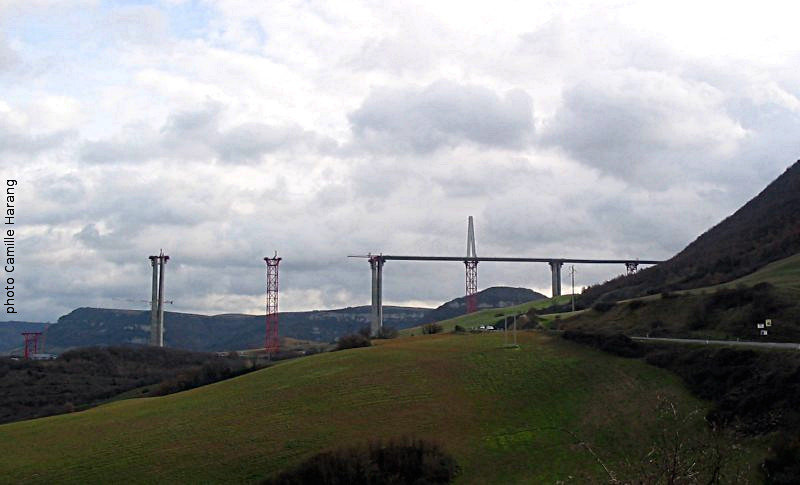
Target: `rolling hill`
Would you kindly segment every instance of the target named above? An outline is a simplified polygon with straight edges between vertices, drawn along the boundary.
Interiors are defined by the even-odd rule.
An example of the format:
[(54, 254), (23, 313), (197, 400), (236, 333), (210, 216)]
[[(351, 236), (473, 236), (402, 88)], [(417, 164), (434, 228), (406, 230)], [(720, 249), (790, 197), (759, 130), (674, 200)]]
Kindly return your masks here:
[[(141, 310), (89, 308), (79, 308), (59, 318), (57, 323), (48, 325), (46, 337), (47, 351), (59, 352), (70, 348), (103, 345), (147, 344), (149, 335), (150, 312)], [(165, 342), (168, 347), (199, 351), (224, 351), (263, 347), (264, 331), (264, 315), (227, 314), (210, 316), (175, 312), (165, 312)], [(280, 313), (281, 336), (299, 339), (328, 342), (344, 334), (352, 333), (369, 323), (370, 307), (364, 306), (327, 311), (285, 312)], [(386, 324), (402, 328), (422, 322), (430, 309), (420, 308), (386, 306), (383, 311)], [(0, 336), (0, 351), (11, 352), (20, 348), (22, 339), (15, 330)]]
[[(669, 337), (712, 339), (735, 339), (777, 342), (800, 342), (800, 253), (769, 264), (754, 272), (732, 281), (717, 285), (642, 297), (620, 302), (598, 302), (584, 311), (560, 315), (559, 328), (563, 330), (577, 330), (586, 332), (621, 333), (632, 336)], [(767, 335), (762, 335), (757, 323), (764, 323), (768, 318), (772, 322)]]
[[(523, 314), (532, 309), (539, 311), (550, 307), (553, 305), (563, 305), (570, 301), (571, 295), (562, 295), (553, 299), (538, 299), (520, 304), (501, 308), (493, 308), (481, 310), (470, 314), (461, 315), (443, 320), (435, 321), (441, 326), (443, 331), (448, 332), (453, 330), (457, 324), (467, 330), (476, 328), (482, 325), (502, 326), (502, 323), (506, 317)], [(401, 330), (401, 335), (420, 335), (422, 332), (422, 325)]]
[[(526, 288), (498, 287), (491, 287), (477, 292), (477, 306), (478, 310), (482, 310), (498, 308), (506, 308), (530, 302), (540, 301), (548, 298), (545, 295)], [(440, 321), (464, 315), (466, 311), (466, 297), (460, 297), (443, 304), (431, 311), (426, 316), (426, 321)]]
[[(654, 411), (664, 397), (689, 419), (680, 431), (690, 437), (702, 435), (702, 415), (707, 405), (690, 396), (676, 376), (638, 361), (619, 358), (540, 334), (525, 332), (520, 335), (521, 349), (503, 349), (500, 335), (440, 335), (389, 340), (373, 347), (318, 355), (277, 364), (273, 367), (201, 388), (169, 396), (120, 401), (86, 411), (0, 426), (0, 476), (11, 482), (42, 483), (99, 483), (123, 477), (126, 482), (254, 482), (289, 467), (324, 449), (381, 438), (409, 435), (436, 440), (457, 459), (463, 471), (459, 483), (539, 483), (605, 481), (609, 478), (600, 462), (624, 479), (630, 462), (638, 464), (660, 435), (659, 429), (673, 430)], [(763, 449), (744, 447), (736, 457), (754, 463), (763, 457)]]
[[(21, 329), (47, 329), (46, 342), (47, 351), (59, 352), (71, 348), (101, 345), (148, 344), (150, 312), (142, 310), (79, 308), (59, 318), (57, 323), (52, 325), (20, 322), (0, 323), (0, 352), (19, 351), (22, 345)], [(175, 312), (165, 312), (166, 325), (165, 340), (168, 347), (200, 351), (219, 351), (249, 349), (263, 347), (264, 315), (227, 314), (210, 316)], [(352, 333), (369, 324), (370, 306), (360, 306), (333, 310), (280, 313), (281, 336), (311, 341), (330, 342), (343, 335)], [(424, 322), (443, 319), (465, 313), (464, 297), (458, 297), (434, 309), (392, 306), (384, 306), (384, 325), (400, 329), (408, 328)], [(503, 307), (546, 298), (540, 294), (525, 288), (492, 287), (478, 293), (479, 308)]]
[(728, 285), (733, 286), (741, 284), (746, 285), (753, 286), (759, 283), (769, 283), (777, 287), (796, 291), (800, 293), (800, 253), (774, 262), (750, 274), (733, 281)]
[(589, 287), (584, 292), (581, 299), (586, 306), (597, 300), (612, 301), (675, 290), (696, 288), (715, 285), (737, 279), (753, 272), (772, 262), (800, 253), (800, 160), (791, 166), (759, 194), (730, 216), (703, 234), (679, 253), (665, 262), (632, 275), (623, 276), (602, 284)]

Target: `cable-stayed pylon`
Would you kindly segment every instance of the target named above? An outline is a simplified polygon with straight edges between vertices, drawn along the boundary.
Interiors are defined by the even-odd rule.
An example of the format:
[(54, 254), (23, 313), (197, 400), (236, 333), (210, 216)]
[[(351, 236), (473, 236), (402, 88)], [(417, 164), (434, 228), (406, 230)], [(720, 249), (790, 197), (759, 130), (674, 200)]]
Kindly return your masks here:
[(477, 310), (477, 269), (478, 261), (470, 258), (477, 258), (474, 232), (473, 217), (469, 215), (468, 222), (467, 247), (467, 257), (464, 261), (466, 269), (466, 312), (471, 313)]

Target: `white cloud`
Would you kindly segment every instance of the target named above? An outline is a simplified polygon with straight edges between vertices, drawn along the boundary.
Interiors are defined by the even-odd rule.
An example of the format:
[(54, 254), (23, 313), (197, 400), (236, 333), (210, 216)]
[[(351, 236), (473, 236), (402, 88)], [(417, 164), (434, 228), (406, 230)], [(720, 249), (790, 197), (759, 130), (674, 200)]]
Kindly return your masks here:
[[(149, 256), (162, 247), (171, 255), (167, 287), (177, 310), (203, 312), (259, 311), (263, 300), (263, 256), (277, 249), (283, 257), (281, 308), (292, 310), (368, 303), (369, 273), (365, 262), (346, 259), (346, 254), (362, 252), (463, 254), (467, 215), (476, 216), (479, 255), (667, 257), (748, 199), (799, 156), (800, 79), (790, 14), (733, 6), (717, 9), (687, 3), (653, 6), (651, 2), (506, 2), (478, 5), (426, 2), (394, 4), (280, 2), (276, 4), (224, 0), (212, 3), (166, 2), (140, 7), (54, 2), (0, 4), (0, 155), (0, 167), (20, 180), (19, 296), (27, 319), (51, 320), (79, 305), (112, 306), (114, 298), (148, 298)], [(386, 302), (441, 302), (463, 292), (463, 265), (392, 263), (386, 266)], [(480, 287), (503, 284), (547, 289), (550, 280), (546, 266), (483, 265), (480, 269)], [(618, 274), (622, 268), (578, 267), (579, 286)]]

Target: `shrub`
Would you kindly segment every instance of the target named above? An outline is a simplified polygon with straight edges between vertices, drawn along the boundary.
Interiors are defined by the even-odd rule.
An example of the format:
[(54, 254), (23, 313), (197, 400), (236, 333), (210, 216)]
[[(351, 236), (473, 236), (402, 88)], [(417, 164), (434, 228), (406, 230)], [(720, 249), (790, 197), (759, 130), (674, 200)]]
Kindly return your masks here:
[(355, 348), (366, 347), (371, 346), (371, 341), (366, 337), (360, 333), (348, 335), (339, 338), (337, 345), (335, 350), (342, 350), (346, 349)]
[(605, 313), (611, 309), (615, 306), (615, 302), (597, 301), (599, 302), (594, 303), (591, 308), (596, 311), (600, 313)]
[(800, 483), (800, 438), (795, 435), (790, 436), (783, 432), (778, 438), (771, 448), (769, 455), (762, 465), (762, 470), (766, 484), (787, 485)]
[(458, 333), (465, 333), (466, 331), (466, 330), (463, 326), (459, 325), (455, 325), (453, 332)]
[(640, 344), (636, 342), (624, 335), (620, 334), (607, 335), (568, 330), (562, 334), (562, 338), (593, 347), (622, 357), (635, 358), (641, 357), (645, 355), (645, 348)]
[(361, 328), (356, 333), (368, 339), (372, 337), (371, 328), (370, 324)]
[(394, 327), (389, 327), (383, 326), (385, 327), (381, 327), (376, 336), (376, 338), (381, 339), (393, 339), (398, 337), (399, 333)]
[(377, 441), (356, 447), (342, 448), (317, 454), (297, 466), (263, 482), (272, 485), (331, 484), (448, 484), (457, 476), (459, 469), (455, 460), (438, 445), (425, 440), (404, 438), (387, 442)]
[(436, 323), (430, 323), (422, 326), (422, 333), (425, 334), (434, 334), (443, 332), (443, 328), (440, 324)]
[(629, 302), (628, 307), (632, 311), (637, 309), (646, 305), (646, 302), (642, 300), (633, 300)]

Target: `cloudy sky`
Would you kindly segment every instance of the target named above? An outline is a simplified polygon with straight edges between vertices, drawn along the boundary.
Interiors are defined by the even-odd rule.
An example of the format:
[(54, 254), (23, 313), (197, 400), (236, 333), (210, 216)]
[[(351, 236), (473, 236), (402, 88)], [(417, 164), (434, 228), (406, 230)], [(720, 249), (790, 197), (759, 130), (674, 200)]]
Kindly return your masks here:
[[(240, 1), (68, 2), (37, 0), (0, 0), (0, 165), (5, 179), (17, 179), (16, 317), (4, 319), (51, 321), (78, 306), (146, 308), (150, 290), (149, 256), (162, 248), (171, 256), (165, 285), (174, 310), (211, 314), (227, 312), (264, 313), (264, 255), (281, 254), (281, 310), (304, 310), (368, 304), (369, 270), (366, 261), (347, 259), (349, 253), (465, 255), (466, 217), (475, 216), (478, 256), (668, 258), (756, 194), (800, 156), (800, 49), (796, 37), (798, 12), (786, 10), (789, 2), (652, 2), (480, 2)], [(385, 299), (388, 304), (436, 304), (464, 293), (463, 263), (386, 263)], [(479, 268), (479, 287), (515, 284), (550, 293), (547, 265), (481, 264)], [(576, 285), (587, 285), (620, 274), (624, 267), (577, 266)]]

